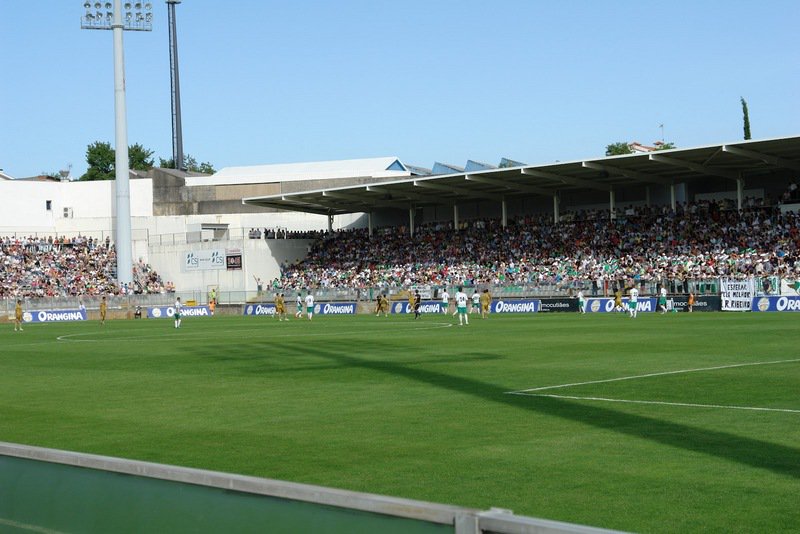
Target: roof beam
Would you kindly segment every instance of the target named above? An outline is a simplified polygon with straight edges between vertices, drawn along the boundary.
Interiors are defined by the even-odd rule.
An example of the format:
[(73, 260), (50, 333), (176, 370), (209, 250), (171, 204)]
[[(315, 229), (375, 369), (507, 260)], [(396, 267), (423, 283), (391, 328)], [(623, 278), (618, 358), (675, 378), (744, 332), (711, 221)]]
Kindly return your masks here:
[(607, 165), (588, 161), (585, 161), (581, 163), (583, 167), (606, 172), (610, 174), (621, 175), (633, 179), (645, 182), (664, 185), (673, 185), (675, 181), (669, 178), (659, 177), (640, 172)]
[(414, 180), (412, 184), (416, 187), (420, 187), (435, 190), (453, 193), (462, 197), (473, 198), (481, 198), (499, 201), (503, 200), (503, 196), (473, 190), (469, 188), (463, 187), (432, 183), (432, 180)]
[(607, 184), (603, 184), (591, 181), (573, 177), (565, 176), (543, 171), (527, 168), (521, 169), (522, 175), (536, 176), (560, 182), (564, 184), (568, 184), (595, 190), (605, 191), (607, 192), (612, 190), (611, 186)]
[(464, 180), (488, 184), (506, 188), (518, 192), (530, 193), (538, 195), (550, 196), (554, 193), (538, 187), (523, 184), (519, 184), (498, 179), (486, 177), (481, 175), (466, 175)]
[(369, 185), (365, 187), (367, 192), (373, 192), (393, 197), (389, 200), (396, 200), (396, 196), (405, 197), (411, 200), (424, 200), (428, 201), (431, 199), (417, 193), (401, 190), (392, 190), (378, 186)]
[(751, 150), (729, 145), (722, 145), (722, 151), (748, 158), (758, 160), (773, 166), (790, 169), (796, 171), (800, 171), (800, 162), (766, 154)]
[(656, 154), (649, 154), (649, 159), (653, 161), (679, 167), (686, 168), (698, 173), (714, 176), (718, 176), (733, 180), (735, 181), (740, 179), (739, 173), (728, 171), (690, 162)]
[(374, 199), (364, 196), (347, 194), (336, 191), (323, 191), (322, 193), (323, 197), (327, 197), (349, 201), (357, 205), (372, 206), (379, 206), (393, 208), (406, 209), (410, 207), (411, 203), (409, 202), (401, 202), (378, 199)]

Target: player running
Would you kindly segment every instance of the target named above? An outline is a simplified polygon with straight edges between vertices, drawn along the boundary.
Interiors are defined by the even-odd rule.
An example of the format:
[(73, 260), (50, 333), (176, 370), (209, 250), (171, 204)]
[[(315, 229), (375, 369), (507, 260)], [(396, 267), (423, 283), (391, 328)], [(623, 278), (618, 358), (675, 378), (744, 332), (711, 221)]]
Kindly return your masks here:
[(631, 318), (637, 318), (637, 304), (639, 292), (635, 286), (630, 288), (629, 293), (629, 312)]
[(578, 301), (579, 313), (584, 314), (586, 313), (586, 303), (584, 295), (581, 289), (580, 289), (577, 295)]
[(443, 287), (441, 297), (441, 301), (442, 313), (447, 314), (449, 310), (449, 295), (447, 291), (446, 287)]
[(458, 313), (459, 321), (459, 327), (465, 324), (468, 325), (469, 324), (467, 311), (467, 306), (468, 296), (463, 291), (461, 287), (458, 287), (458, 290), (455, 296), (456, 308), (456, 312)]
[(383, 295), (379, 295), (378, 300), (376, 317), (383, 313), (388, 319), (389, 307), (389, 303), (388, 299), (385, 294), (381, 294)]
[(303, 300), (301, 292), (298, 292), (296, 298), (296, 312), (295, 317), (297, 318), (301, 318), (303, 313)]

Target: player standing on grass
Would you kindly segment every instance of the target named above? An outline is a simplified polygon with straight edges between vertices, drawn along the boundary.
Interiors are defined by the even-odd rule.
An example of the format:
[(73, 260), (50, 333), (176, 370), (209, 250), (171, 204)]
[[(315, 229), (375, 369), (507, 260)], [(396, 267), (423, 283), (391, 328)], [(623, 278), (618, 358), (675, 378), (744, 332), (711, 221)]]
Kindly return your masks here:
[(448, 313), (449, 309), (449, 295), (446, 289), (446, 287), (443, 287), (441, 297), (441, 303), (442, 311), (444, 314)]
[(481, 305), (481, 315), (483, 319), (487, 318), (490, 310), (491, 300), (491, 296), (489, 293), (488, 289), (484, 289), (484, 291), (481, 295), (480, 299)]
[(658, 302), (658, 307), (661, 314), (666, 314), (667, 310), (667, 292), (666, 288), (662, 286), (659, 293)]
[(413, 313), (415, 309), (416, 296), (409, 288), (408, 307), (408, 313)]
[(18, 331), (23, 332), (22, 324), (23, 314), (22, 305), (22, 301), (18, 299), (15, 306), (15, 317), (14, 328), (15, 332)]
[(296, 298), (296, 308), (297, 310), (295, 316), (296, 318), (300, 318), (302, 317), (303, 305), (303, 299), (301, 293), (302, 292), (298, 292)]
[(313, 316), (314, 306), (314, 297), (309, 289), (307, 296), (305, 298), (306, 311), (308, 319), (311, 321)]
[(473, 294), (471, 298), (471, 303), (470, 314), (479, 313), (480, 301), (480, 296), (477, 289), (475, 289)]
[(106, 317), (107, 311), (107, 303), (106, 298), (104, 295), (101, 300), (99, 314), (100, 312), (101, 325), (104, 325)]
[(579, 313), (584, 314), (586, 313), (586, 302), (582, 290), (579, 290), (578, 294), (577, 294), (579, 310)]
[(458, 287), (458, 290), (455, 296), (456, 306), (456, 311), (459, 317), (459, 325), (469, 324), (468, 319), (467, 310), (467, 306), (468, 296), (463, 292), (461, 287)]
[(182, 305), (180, 297), (177, 297), (174, 307), (174, 311), (175, 329), (180, 328), (181, 324), (181, 315)]
[(421, 296), (418, 290), (415, 293), (414, 297), (414, 301), (413, 308), (415, 316), (415, 320), (419, 318), (420, 314), (421, 300)]
[(631, 318), (637, 318), (637, 305), (639, 292), (634, 285), (629, 291), (629, 312)]
[(385, 294), (383, 294), (378, 297), (378, 312), (376, 316), (379, 316), (381, 312), (388, 318), (389, 308), (389, 302)]
[(617, 312), (624, 312), (624, 308), (622, 302), (622, 296), (621, 292), (618, 288), (614, 295), (614, 311)]

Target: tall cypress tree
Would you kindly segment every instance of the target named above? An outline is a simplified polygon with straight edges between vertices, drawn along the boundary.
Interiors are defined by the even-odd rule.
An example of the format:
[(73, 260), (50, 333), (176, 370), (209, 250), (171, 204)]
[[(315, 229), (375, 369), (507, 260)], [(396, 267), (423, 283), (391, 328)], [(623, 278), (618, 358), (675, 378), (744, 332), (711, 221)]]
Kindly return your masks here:
[(740, 97), (742, 106), (743, 115), (743, 119), (744, 139), (749, 141), (751, 138), (749, 115), (747, 103), (743, 97)]

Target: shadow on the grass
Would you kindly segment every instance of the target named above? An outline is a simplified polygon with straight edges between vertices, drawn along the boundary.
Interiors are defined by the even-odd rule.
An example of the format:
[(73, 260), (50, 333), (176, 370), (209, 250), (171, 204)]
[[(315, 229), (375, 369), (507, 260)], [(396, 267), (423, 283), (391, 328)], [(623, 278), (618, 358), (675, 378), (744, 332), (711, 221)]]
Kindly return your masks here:
[[(311, 356), (334, 362), (340, 367), (356, 368), (391, 374), (508, 406), (561, 418), (682, 449), (709, 455), (800, 479), (800, 449), (793, 448), (723, 432), (710, 430), (628, 413), (563, 399), (523, 396), (507, 394), (508, 389), (497, 385), (420, 368), (412, 364), (388, 360), (375, 360), (353, 356), (352, 346), (339, 344), (334, 341), (327, 341), (324, 346), (301, 346), (286, 344), (276, 348), (279, 353), (286, 355)], [(376, 354), (388, 349), (372, 345), (365, 353)], [(423, 358), (416, 363), (427, 363)]]

